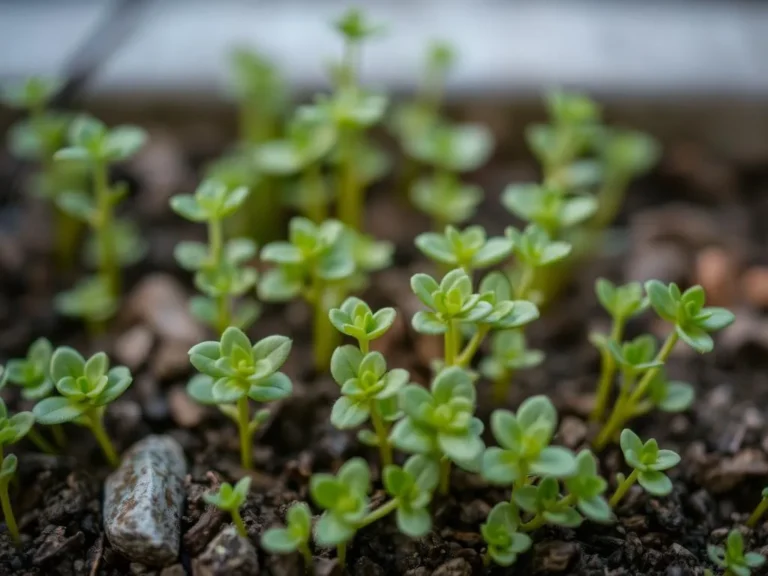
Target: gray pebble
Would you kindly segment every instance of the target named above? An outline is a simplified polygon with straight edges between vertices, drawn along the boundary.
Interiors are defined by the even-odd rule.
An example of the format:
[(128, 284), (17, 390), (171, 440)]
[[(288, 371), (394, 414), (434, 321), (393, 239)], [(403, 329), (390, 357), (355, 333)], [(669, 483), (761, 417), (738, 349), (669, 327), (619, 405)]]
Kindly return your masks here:
[(176, 440), (166, 435), (151, 435), (134, 444), (124, 455), (120, 467), (108, 477), (105, 484), (104, 507), (104, 528), (111, 546), (130, 559), (148, 565), (163, 566), (173, 563), (178, 556), (180, 543), (180, 522), (185, 496), (182, 482), (188, 470), (183, 450)]
[(260, 572), (260, 567), (256, 550), (248, 539), (241, 537), (233, 526), (228, 526), (217, 535), (209, 544), (204, 552), (193, 563), (193, 576), (257, 576)]

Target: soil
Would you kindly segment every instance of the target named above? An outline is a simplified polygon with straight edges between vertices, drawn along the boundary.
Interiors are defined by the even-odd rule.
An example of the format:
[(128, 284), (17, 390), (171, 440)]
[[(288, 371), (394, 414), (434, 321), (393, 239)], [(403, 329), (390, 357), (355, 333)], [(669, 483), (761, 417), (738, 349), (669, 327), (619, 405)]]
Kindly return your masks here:
[[(666, 575), (699, 575), (712, 566), (706, 556), (706, 544), (722, 542), (729, 528), (740, 527), (750, 550), (768, 553), (768, 523), (753, 531), (742, 526), (768, 477), (768, 404), (766, 292), (756, 280), (765, 262), (766, 167), (730, 165), (691, 145), (670, 146), (657, 172), (633, 184), (611, 240), (530, 330), (531, 345), (547, 351), (545, 365), (516, 376), (506, 407), (513, 408), (531, 394), (547, 394), (561, 411), (559, 442), (578, 450), (597, 432), (586, 424), (598, 367), (598, 356), (587, 340), (589, 330), (606, 329), (607, 319), (597, 306), (592, 287), (597, 274), (619, 281), (654, 277), (687, 285), (702, 280), (718, 303), (735, 309), (740, 320), (719, 337), (716, 353), (702, 357), (680, 346), (669, 363), (672, 377), (694, 383), (698, 398), (690, 411), (677, 415), (653, 413), (632, 426), (641, 437), (652, 437), (683, 455), (682, 463), (671, 471), (675, 492), (659, 500), (633, 490), (618, 509), (619, 523), (607, 527), (588, 522), (576, 530), (545, 527), (533, 533), (534, 545), (512, 568), (491, 568), (490, 574)], [(153, 246), (146, 262), (127, 272), (125, 305), (105, 336), (90, 341), (80, 325), (53, 313), (52, 294), (71, 284), (76, 275), (57, 272), (51, 256), (46, 206), (27, 198), (6, 203), (0, 219), (0, 360), (22, 356), (33, 338), (47, 336), (56, 344), (75, 344), (82, 352), (104, 349), (134, 371), (134, 386), (108, 411), (107, 426), (121, 451), (149, 432), (168, 432), (182, 444), (190, 461), (179, 564), (160, 570), (127, 561), (109, 546), (101, 527), (101, 490), (108, 471), (92, 438), (82, 429), (67, 426), (69, 446), (64, 456), (42, 456), (26, 443), (16, 446), (21, 466), (11, 495), (23, 535), (23, 546), (14, 549), (6, 532), (0, 533), (0, 574), (82, 576), (130, 574), (191, 575), (194, 563), (229, 520), (203, 503), (202, 494), (220, 481), (240, 478), (237, 439), (230, 423), (214, 410), (202, 409), (184, 395), (183, 386), (191, 373), (186, 357), (190, 336), (183, 319), (159, 320), (170, 299), (183, 310), (185, 296), (192, 293), (191, 281), (173, 264), (172, 247), (181, 238), (201, 237), (201, 227), (183, 223), (166, 209), (168, 194), (189, 190), (194, 181), (190, 168), (201, 160), (168, 136), (124, 171), (134, 186), (124, 209), (138, 218)], [(242, 514), (255, 548), (264, 529), (282, 520), (287, 504), (307, 498), (308, 479), (312, 472), (333, 470), (354, 454), (368, 457), (377, 477), (376, 454), (357, 443), (354, 434), (333, 429), (327, 416), (339, 389), (327, 376), (315, 376), (309, 364), (309, 311), (300, 303), (267, 308), (250, 335), (288, 334), (295, 342), (286, 370), (294, 381), (295, 395), (273, 407), (272, 417), (256, 438), (254, 485)], [(466, 576), (484, 573), (479, 527), (494, 504), (508, 498), (508, 491), (487, 486), (480, 478), (456, 471), (450, 497), (434, 499), (434, 530), (420, 541), (400, 536), (390, 518), (362, 530), (349, 548), (347, 570), (351, 575)], [(429, 226), (425, 219), (404, 207), (384, 185), (369, 194), (369, 231), (397, 243), (396, 266), (378, 275), (364, 296), (374, 308), (391, 304), (401, 312), (397, 325), (378, 345), (392, 366), (408, 368), (416, 381), (426, 382), (429, 359), (440, 354), (440, 341), (414, 333), (406, 321), (418, 307), (407, 283), (412, 272), (430, 267), (414, 250), (411, 238)], [(508, 181), (536, 177), (527, 159), (512, 163), (496, 162), (472, 178), (490, 191), (477, 219), (494, 234), (513, 221), (499, 206), (497, 195)], [(284, 576), (302, 573), (299, 557), (270, 557), (258, 549), (259, 573)], [(614, 446), (600, 454), (601, 470), (608, 479), (625, 468)], [(316, 574), (342, 574), (329, 550), (316, 549)], [(629, 326), (632, 334), (647, 329), (663, 337), (663, 328), (647, 316)], [(479, 414), (486, 422), (493, 407), (487, 385), (481, 381)], [(2, 392), (13, 410), (30, 408), (10, 386)], [(172, 181), (158, 179), (157, 165)]]

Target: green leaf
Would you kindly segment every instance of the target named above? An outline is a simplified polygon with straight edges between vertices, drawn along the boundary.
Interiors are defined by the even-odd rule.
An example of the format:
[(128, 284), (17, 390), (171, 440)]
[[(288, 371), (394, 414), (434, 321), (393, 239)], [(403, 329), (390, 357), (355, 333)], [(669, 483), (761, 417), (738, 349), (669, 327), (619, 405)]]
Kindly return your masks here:
[(134, 155), (145, 143), (147, 139), (147, 133), (138, 126), (117, 126), (109, 132), (106, 138), (106, 151), (107, 157), (111, 160), (122, 161)]
[(270, 528), (263, 533), (261, 541), (261, 546), (268, 552), (272, 554), (287, 554), (296, 551), (298, 543), (297, 540), (291, 532), (284, 528)]
[(56, 204), (62, 211), (75, 218), (84, 222), (90, 223), (96, 214), (96, 208), (94, 203), (90, 196), (84, 192), (78, 191), (64, 191), (56, 195), (55, 200)]
[(209, 214), (197, 201), (195, 197), (191, 195), (179, 195), (171, 197), (170, 202), (171, 208), (179, 215), (188, 220), (194, 222), (204, 222), (209, 219)]
[(436, 313), (429, 311), (419, 311), (412, 317), (412, 327), (419, 333), (427, 335), (437, 335), (444, 334), (447, 330), (447, 324)]
[(473, 258), (473, 266), (479, 268), (483, 268), (500, 263), (510, 255), (513, 247), (511, 240), (503, 236), (498, 238), (492, 238), (487, 241), (484, 246), (477, 251)]
[(245, 396), (247, 392), (238, 379), (227, 377), (223, 377), (215, 381), (213, 386), (212, 393), (217, 404), (228, 403), (234, 403), (244, 396)]
[(281, 372), (277, 372), (265, 378), (259, 380), (251, 385), (248, 391), (248, 395), (252, 400), (263, 403), (283, 399), (289, 397), (292, 392), (292, 383), (289, 377), (285, 374)]
[(351, 459), (343, 464), (340, 468), (337, 475), (338, 480), (344, 484), (349, 489), (363, 495), (367, 494), (370, 489), (370, 471), (367, 462), (361, 458), (357, 457)]
[(433, 278), (426, 274), (417, 274), (412, 277), (410, 282), (412, 290), (422, 303), (432, 309), (436, 308), (433, 294), (441, 288)]
[(436, 437), (428, 430), (419, 426), (409, 418), (405, 418), (395, 423), (390, 433), (390, 440), (394, 447), (407, 453), (420, 454), (431, 454), (436, 448)]
[(189, 395), (196, 401), (202, 404), (209, 405), (216, 405), (218, 401), (214, 398), (213, 391), (214, 379), (206, 374), (197, 374), (191, 378), (187, 385), (186, 390)]
[(36, 404), (33, 409), (33, 413), (36, 421), (44, 425), (49, 425), (60, 424), (73, 421), (83, 415), (87, 410), (87, 405), (76, 403), (64, 397), (51, 397), (43, 400)]
[(258, 286), (258, 294), (260, 299), (268, 302), (272, 301), (276, 302), (287, 301), (297, 297), (301, 292), (303, 285), (301, 279), (289, 276), (286, 270), (280, 269), (272, 269), (265, 274)]
[(251, 348), (251, 342), (242, 330), (234, 327), (228, 327), (222, 335), (221, 339), (220, 348), (221, 356), (231, 358), (237, 349), (250, 352)]
[(580, 498), (577, 502), (577, 506), (582, 513), (588, 518), (594, 521), (607, 523), (613, 521), (614, 516), (611, 508), (605, 500), (605, 499), (599, 496), (594, 496), (596, 497), (586, 499)]
[(672, 297), (667, 287), (657, 280), (646, 281), (645, 288), (651, 305), (659, 316), (663, 319), (670, 322), (676, 322), (677, 303)]
[(463, 433), (447, 433), (440, 431), (437, 435), (438, 444), (442, 452), (451, 459), (457, 462), (475, 460), (483, 451), (486, 447), (481, 439), (470, 431)]
[(519, 407), (516, 415), (519, 426), (525, 431), (536, 425), (546, 424), (551, 437), (557, 426), (557, 412), (548, 397), (541, 395), (537, 395), (524, 400)]
[(189, 351), (190, 361), (195, 368), (200, 372), (215, 378), (225, 375), (216, 365), (216, 361), (220, 359), (222, 355), (219, 343), (214, 341), (206, 341), (193, 346)]
[(683, 326), (676, 324), (675, 329), (679, 337), (696, 351), (702, 354), (710, 352), (714, 349), (714, 344), (713, 340), (709, 334), (699, 327), (693, 326)]
[(329, 512), (325, 512), (318, 521), (315, 527), (314, 534), (315, 543), (320, 546), (334, 546), (348, 541), (353, 537), (355, 532), (354, 528), (347, 524), (342, 522), (339, 518)]
[(638, 483), (649, 493), (656, 496), (665, 496), (672, 492), (673, 487), (671, 482), (665, 474), (658, 471), (650, 470), (640, 472), (638, 476)]
[(336, 348), (331, 358), (331, 374), (333, 378), (340, 386), (349, 380), (357, 378), (358, 374), (363, 357), (362, 352), (354, 346), (347, 345)]
[(93, 402), (97, 406), (104, 406), (112, 402), (125, 392), (131, 384), (133, 379), (128, 368), (121, 366), (111, 368), (107, 375), (107, 385)]
[(365, 403), (357, 402), (346, 396), (342, 396), (336, 400), (333, 406), (330, 418), (332, 425), (339, 429), (348, 429), (356, 427), (367, 421), (370, 413), (369, 406)]
[(631, 452), (637, 454), (641, 454), (643, 450), (643, 444), (640, 438), (630, 429), (625, 429), (621, 432), (620, 439), (620, 446), (624, 454)]
[(69, 347), (64, 346), (58, 348), (53, 354), (51, 361), (51, 374), (53, 379), (57, 381), (69, 376), (76, 378), (80, 376), (84, 373), (85, 365), (85, 360), (77, 351)]
[(309, 488), (311, 496), (317, 505), (325, 509), (332, 509), (344, 493), (344, 489), (341, 483), (330, 474), (321, 473), (312, 475)]
[(522, 441), (522, 429), (515, 415), (508, 410), (498, 409), (491, 414), (491, 429), (495, 439), (501, 446), (509, 450), (515, 451), (520, 449)]
[(288, 337), (277, 335), (273, 335), (262, 339), (255, 343), (253, 347), (253, 353), (254, 359), (266, 362), (273, 371), (279, 369), (286, 361), (290, 353), (292, 346), (292, 340)]
[(489, 447), (483, 455), (482, 468), (482, 476), (489, 482), (503, 486), (511, 484), (518, 479), (520, 472), (518, 464), (513, 458), (510, 452), (497, 447)]
[(581, 525), (583, 519), (579, 513), (572, 508), (567, 508), (561, 511), (544, 511), (543, 516), (547, 521), (548, 523), (571, 528), (575, 528)]
[(399, 507), (396, 512), (396, 520), (398, 528), (403, 534), (412, 538), (420, 538), (428, 534), (432, 526), (431, 516), (428, 510), (422, 509), (412, 509), (403, 507)]
[(669, 469), (677, 465), (681, 459), (679, 455), (673, 451), (663, 449), (658, 451), (655, 463), (650, 464), (650, 469), (661, 471)]
[(549, 476), (560, 478), (570, 476), (576, 472), (576, 463), (574, 454), (566, 448), (549, 446), (544, 448), (537, 459), (530, 463), (530, 469), (533, 474)]
[(174, 255), (176, 262), (184, 269), (190, 271), (196, 271), (202, 268), (209, 260), (208, 248), (205, 244), (198, 242), (187, 241), (189, 242), (181, 242), (177, 244), (174, 250)]

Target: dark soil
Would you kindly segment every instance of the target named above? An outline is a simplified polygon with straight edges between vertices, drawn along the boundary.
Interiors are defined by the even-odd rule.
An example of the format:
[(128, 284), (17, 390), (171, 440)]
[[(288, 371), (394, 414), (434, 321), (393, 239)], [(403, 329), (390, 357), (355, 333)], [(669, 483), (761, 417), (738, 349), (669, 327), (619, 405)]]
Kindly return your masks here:
[[(671, 376), (694, 383), (698, 397), (692, 410), (681, 415), (651, 414), (635, 424), (635, 431), (681, 453), (683, 462), (671, 472), (675, 492), (660, 500), (632, 490), (618, 510), (619, 523), (603, 527), (589, 522), (575, 530), (544, 527), (533, 534), (535, 546), (510, 569), (492, 568), (491, 574), (700, 575), (707, 566), (706, 544), (722, 542), (729, 528), (741, 527), (750, 549), (768, 554), (768, 525), (752, 531), (742, 526), (768, 479), (768, 377), (765, 373), (768, 323), (763, 314), (768, 287), (754, 279), (765, 262), (768, 170), (728, 165), (693, 147), (670, 147), (667, 158), (655, 174), (633, 185), (614, 237), (531, 329), (531, 344), (547, 351), (545, 366), (517, 376), (507, 406), (512, 409), (531, 394), (548, 394), (561, 411), (560, 442), (576, 449), (587, 444), (595, 431), (586, 425), (599, 359), (587, 339), (589, 330), (606, 328), (607, 320), (597, 305), (591, 288), (598, 273), (619, 281), (654, 277), (686, 284), (703, 281), (718, 304), (735, 308), (740, 319), (719, 338), (717, 352), (703, 358), (681, 347), (670, 362)], [(144, 284), (149, 273), (161, 272), (160, 284), (178, 284), (191, 295), (191, 283), (172, 262), (172, 246), (180, 239), (202, 235), (201, 227), (184, 225), (166, 209), (168, 195), (194, 186), (189, 166), (198, 162), (167, 136), (126, 169), (136, 186), (126, 209), (139, 219), (153, 245), (146, 263), (128, 272), (125, 306), (105, 337), (90, 342), (79, 324), (55, 315), (50, 301), (56, 290), (71, 285), (74, 275), (56, 273), (51, 257), (46, 208), (31, 200), (7, 204), (0, 220), (0, 360), (21, 356), (34, 338), (47, 335), (56, 344), (73, 344), (84, 352), (106, 348), (115, 362), (128, 363), (134, 373), (134, 386), (108, 411), (108, 427), (121, 450), (149, 432), (168, 432), (182, 444), (191, 463), (179, 564), (162, 570), (132, 564), (111, 548), (101, 528), (101, 485), (108, 472), (92, 439), (82, 429), (67, 427), (70, 445), (65, 456), (42, 456), (25, 443), (17, 447), (21, 465), (12, 496), (23, 535), (23, 546), (15, 550), (5, 532), (0, 533), (0, 574), (86, 576), (129, 574), (190, 575), (197, 558), (229, 519), (203, 503), (202, 493), (220, 481), (240, 478), (236, 436), (229, 422), (214, 410), (201, 409), (185, 396), (182, 388), (190, 374), (184, 330), (168, 330), (152, 322), (167, 304)], [(339, 388), (326, 377), (314, 377), (309, 366), (309, 314), (302, 304), (267, 308), (250, 335), (287, 334), (296, 340), (286, 370), (294, 381), (295, 395), (273, 407), (273, 416), (257, 438), (253, 488), (242, 514), (255, 547), (264, 529), (282, 520), (287, 504), (306, 498), (310, 473), (333, 470), (352, 455), (368, 456), (377, 476), (376, 454), (358, 445), (353, 434), (333, 429), (327, 417)], [(362, 530), (349, 548), (348, 570), (352, 575), (465, 576), (484, 573), (479, 527), (494, 504), (509, 497), (506, 491), (487, 486), (479, 477), (455, 472), (450, 498), (434, 500), (434, 531), (419, 541), (400, 536), (390, 518)], [(411, 238), (428, 226), (424, 219), (403, 207), (382, 187), (369, 196), (369, 231), (397, 243), (396, 267), (379, 274), (364, 297), (375, 307), (392, 304), (401, 312), (397, 325), (379, 344), (391, 366), (408, 368), (416, 381), (426, 382), (429, 360), (440, 353), (440, 341), (414, 334), (407, 322), (418, 307), (407, 283), (412, 272), (430, 268), (413, 250)], [(499, 206), (496, 196), (508, 181), (536, 176), (525, 164), (496, 164), (475, 177), (489, 193), (478, 220), (495, 234), (512, 221)], [(302, 573), (299, 557), (270, 557), (259, 550), (260, 573), (278, 576)], [(616, 447), (600, 455), (603, 474), (610, 479), (624, 467)], [(341, 574), (330, 551), (316, 549), (317, 574)], [(480, 415), (486, 422), (492, 408), (486, 383), (480, 382)], [(631, 325), (631, 331), (651, 330), (663, 337), (663, 328), (648, 317)], [(10, 387), (2, 392), (13, 410), (29, 408)], [(152, 166), (174, 176), (164, 184)]]

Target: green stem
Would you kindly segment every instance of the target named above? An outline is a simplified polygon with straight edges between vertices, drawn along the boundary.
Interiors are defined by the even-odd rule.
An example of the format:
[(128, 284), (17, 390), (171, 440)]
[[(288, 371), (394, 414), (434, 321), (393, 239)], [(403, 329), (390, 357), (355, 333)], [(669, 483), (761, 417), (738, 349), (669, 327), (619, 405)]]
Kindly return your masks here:
[(243, 520), (240, 514), (239, 509), (231, 510), (231, 516), (234, 524), (239, 535), (244, 538), (248, 539), (248, 534)]
[(82, 224), (56, 206), (53, 212), (55, 235), (56, 240), (55, 245), (55, 254), (57, 265), (61, 271), (69, 271), (73, 267), (77, 252), (76, 247)]
[(370, 341), (366, 339), (361, 339), (357, 341), (360, 349), (363, 354), (364, 355), (368, 353), (370, 348)]
[[(651, 383), (659, 372), (661, 367), (650, 369), (644, 374), (631, 396), (629, 400), (632, 405), (642, 399)], [(674, 329), (667, 337), (662, 347), (657, 356), (656, 360), (663, 363), (667, 360), (679, 338), (677, 333)]]
[(378, 439), (379, 450), (380, 454), (382, 469), (387, 466), (393, 464), (392, 448), (389, 442), (387, 426), (384, 421), (375, 401), (371, 403), (370, 413), (373, 426)]
[(506, 370), (503, 374), (493, 380), (492, 387), (492, 396), (494, 404), (499, 405), (504, 404), (507, 398), (510, 382), (511, 384), (512, 372)]
[(241, 462), (244, 469), (249, 470), (253, 469), (252, 452), (252, 437), (250, 431), (250, 417), (249, 412), (248, 397), (244, 394), (237, 402), (238, 423), (240, 442)]
[(51, 426), (52, 434), (54, 438), (55, 443), (61, 448), (65, 448), (67, 444), (67, 440), (62, 425), (56, 424)]
[[(208, 221), (208, 235), (211, 264), (215, 269), (219, 269), (223, 263), (224, 240), (223, 237), (223, 225), (221, 220), (215, 218)], [(229, 295), (224, 294), (216, 297), (216, 303), (217, 315), (215, 328), (220, 335), (231, 325), (231, 306)]]
[(302, 203), (304, 206), (307, 217), (316, 223), (320, 223), (327, 219), (327, 202), (324, 193), (324, 185), (320, 169), (322, 165), (318, 162), (309, 166), (305, 171), (302, 194)]
[(490, 330), (490, 326), (482, 324), (475, 332), (469, 342), (456, 360), (456, 365), (463, 367), (468, 366), (471, 362), (489, 331)]
[(109, 437), (106, 432), (103, 422), (103, 409), (95, 409), (88, 415), (89, 427), (102, 450), (110, 465), (115, 468), (120, 464), (120, 459), (115, 450)]
[(760, 519), (765, 513), (768, 509), (768, 497), (761, 499), (761, 501), (752, 513), (747, 521), (747, 526), (751, 527), (755, 527)]
[(635, 483), (639, 475), (638, 470), (633, 470), (631, 474), (619, 485), (609, 501), (609, 505), (613, 508), (617, 505), (626, 493)]
[(311, 294), (310, 301), (313, 307), (313, 337), (312, 341), (313, 347), (314, 364), (317, 372), (324, 372), (328, 370), (332, 354), (341, 336), (333, 327), (329, 320), (328, 313), (330, 307), (327, 302), (326, 283), (315, 273), (313, 280), (313, 287)]
[(342, 567), (342, 572), (346, 564), (347, 543), (344, 542), (337, 545), (337, 560), (338, 564)]
[(49, 454), (57, 454), (57, 451), (35, 428), (31, 428), (26, 436), (43, 452)]
[(117, 297), (120, 292), (120, 272), (117, 260), (114, 239), (113, 208), (108, 179), (108, 165), (104, 162), (97, 162), (94, 166), (94, 182), (97, 210), (97, 215), (95, 224), (97, 239), (100, 249), (100, 272), (112, 296)]
[(525, 486), (528, 482), (528, 465), (523, 461), (521, 461), (518, 466), (519, 466), (519, 474), (518, 478), (514, 481), (513, 488), (515, 489), (519, 489)]
[(544, 525), (546, 522), (545, 518), (543, 517), (541, 513), (537, 513), (531, 520), (521, 525), (520, 528), (522, 531), (529, 532), (537, 529)]
[[(9, 483), (6, 479), (5, 481), (0, 482), (0, 504), (8, 531), (13, 541), (16, 545), (20, 545), (20, 535), (11, 504), (8, 491)], [(0, 461), (3, 459), (0, 456)]]
[(440, 494), (445, 495), (449, 494), (450, 485), (451, 465), (451, 461), (444, 457), (440, 461), (440, 471), (439, 490)]
[[(613, 379), (615, 373), (616, 365), (614, 357), (607, 348), (601, 349), (601, 375), (598, 384), (595, 406), (590, 416), (590, 422), (599, 422), (603, 419), (611, 394)], [(610, 336), (611, 340), (619, 344), (621, 343), (625, 322), (623, 318), (618, 317), (614, 318)]]
[(397, 508), (398, 502), (397, 498), (394, 498), (370, 513), (358, 524), (357, 528), (360, 529), (373, 523), (388, 515)]
[(535, 277), (535, 268), (526, 264), (523, 269), (517, 289), (515, 292), (515, 299), (526, 299), (527, 296)]
[(310, 572), (313, 567), (313, 557), (312, 553), (307, 544), (302, 543), (298, 545), (298, 550), (303, 557), (304, 563), (305, 572)]
[(457, 349), (455, 332), (457, 331), (457, 326), (454, 320), (449, 320), (448, 323), (447, 329), (444, 335), (444, 360), (446, 366), (452, 366), (456, 364)]
[(338, 204), (338, 212), (340, 221), (355, 230), (360, 230), (361, 226), (363, 206), (361, 185), (356, 169), (356, 149), (359, 144), (360, 139), (356, 129), (345, 129), (340, 136), (340, 145), (343, 157), (339, 165)]

